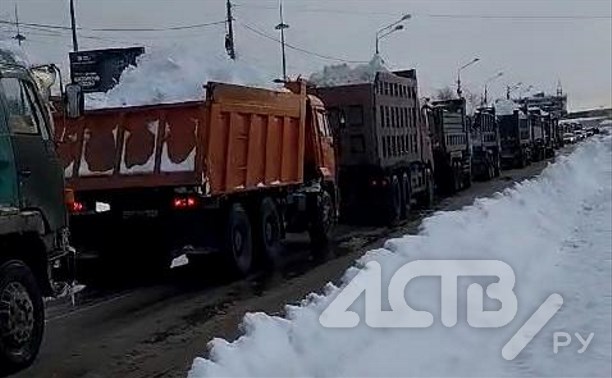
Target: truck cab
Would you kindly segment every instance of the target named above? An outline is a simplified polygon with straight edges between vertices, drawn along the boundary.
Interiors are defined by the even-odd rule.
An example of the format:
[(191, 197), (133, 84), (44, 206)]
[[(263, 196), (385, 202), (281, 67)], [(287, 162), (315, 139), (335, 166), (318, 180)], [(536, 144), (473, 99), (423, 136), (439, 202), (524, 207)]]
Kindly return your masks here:
[(10, 373), (30, 365), (37, 355), (42, 338), (44, 325), (44, 313), (43, 296), (52, 296), (53, 292), (50, 275), (50, 263), (67, 255), (67, 217), (64, 196), (63, 173), (52, 138), (52, 124), (45, 99), (40, 95), (41, 91), (30, 70), (26, 69), (11, 53), (0, 50), (0, 374)]

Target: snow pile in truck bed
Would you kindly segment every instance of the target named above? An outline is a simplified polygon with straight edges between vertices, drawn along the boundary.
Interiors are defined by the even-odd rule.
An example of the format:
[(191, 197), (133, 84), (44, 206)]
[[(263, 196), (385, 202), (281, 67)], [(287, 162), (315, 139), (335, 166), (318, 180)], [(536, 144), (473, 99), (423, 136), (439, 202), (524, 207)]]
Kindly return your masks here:
[(352, 67), (347, 64), (333, 65), (324, 67), (322, 71), (314, 73), (310, 76), (309, 81), (318, 86), (324, 87), (333, 86), (355, 84), (372, 83), (377, 72), (388, 72), (381, 57), (376, 54), (367, 64), (363, 64)]
[(247, 63), (239, 60), (233, 61), (225, 56), (217, 54), (211, 54), (199, 48), (156, 48), (139, 57), (137, 66), (128, 67), (121, 76), (118, 85), (106, 93), (95, 93), (86, 95), (86, 108), (91, 109), (114, 107), (146, 105), (177, 102), (203, 99), (205, 95), (204, 85), (209, 81), (215, 81), (266, 88), (274, 88), (273, 77), (257, 70)]
[(520, 110), (520, 108), (518, 104), (516, 104), (513, 100), (503, 99), (499, 99), (495, 101), (494, 107), (497, 115), (511, 115), (513, 114), (515, 110)]
[[(243, 325), (244, 335), (233, 343), (218, 339), (211, 341), (208, 359), (196, 358), (189, 374), (190, 378), (225, 376), (305, 377), (314, 376), (611, 376), (611, 316), (612, 148), (611, 137), (597, 137), (584, 143), (570, 157), (561, 157), (538, 177), (521, 183), (492, 198), (478, 199), (474, 204), (459, 211), (437, 213), (424, 220), (420, 234), (387, 241), (384, 248), (369, 252), (347, 271), (342, 281), (343, 287), (367, 261), (376, 260), (381, 264), (383, 273), (382, 288), (386, 287), (391, 274), (406, 262), (419, 259), (498, 259), (512, 266), (516, 275), (517, 316), (508, 326), (496, 329), (468, 328), (465, 318), (465, 290), (475, 277), (459, 282), (458, 321), (456, 327), (446, 328), (440, 322), (440, 278), (419, 278), (407, 286), (408, 303), (415, 309), (430, 311), (434, 316), (434, 325), (423, 329), (372, 329), (363, 324), (363, 296), (351, 308), (360, 315), (361, 324), (355, 329), (326, 329), (319, 324), (318, 317), (327, 304), (337, 295), (339, 288), (329, 284), (324, 295), (313, 294), (299, 306), (289, 306), (285, 318), (258, 313), (246, 315)], [(564, 299), (563, 307), (514, 361), (502, 359), (501, 348), (551, 293), (560, 293)], [(551, 335), (557, 331), (571, 332), (574, 343), (554, 354)], [(594, 331), (594, 337), (588, 349), (582, 354), (576, 354), (580, 346), (573, 333), (579, 331), (584, 338)], [(373, 284), (377, 278), (366, 269), (364, 279)], [(499, 308), (493, 302), (488, 309)]]

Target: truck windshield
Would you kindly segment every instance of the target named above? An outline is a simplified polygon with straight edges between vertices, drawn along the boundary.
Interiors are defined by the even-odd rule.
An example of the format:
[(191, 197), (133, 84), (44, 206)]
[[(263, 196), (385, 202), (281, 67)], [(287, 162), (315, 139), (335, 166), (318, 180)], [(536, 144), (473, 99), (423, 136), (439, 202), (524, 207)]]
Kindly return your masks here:
[(9, 128), (12, 133), (19, 134), (38, 134), (37, 119), (41, 115), (36, 113), (38, 109), (34, 105), (34, 98), (21, 81), (15, 78), (2, 78), (0, 82), (1, 89), (5, 95), (7, 106)]
[(327, 116), (324, 111), (317, 111), (317, 122), (320, 134), (325, 137), (327, 137), (331, 136), (331, 134), (328, 121)]

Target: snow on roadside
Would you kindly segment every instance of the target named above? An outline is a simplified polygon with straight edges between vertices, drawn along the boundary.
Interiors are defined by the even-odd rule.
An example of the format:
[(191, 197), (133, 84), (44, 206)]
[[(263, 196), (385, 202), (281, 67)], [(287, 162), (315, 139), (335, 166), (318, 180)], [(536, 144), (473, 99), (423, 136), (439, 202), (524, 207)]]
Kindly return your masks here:
[(231, 60), (225, 56), (208, 52), (201, 48), (181, 46), (152, 49), (138, 58), (138, 65), (128, 67), (121, 76), (118, 85), (106, 93), (96, 93), (88, 94), (86, 98), (86, 105), (88, 109), (159, 104), (203, 99), (205, 94), (204, 85), (209, 81), (216, 81), (267, 88), (274, 88), (273, 77), (256, 70), (253, 66), (239, 60), (235, 61)]
[[(244, 335), (232, 343), (217, 338), (210, 343), (208, 357), (195, 359), (189, 378), (225, 376), (255, 376), (278, 377), (303, 376), (610, 376), (612, 372), (611, 310), (612, 198), (612, 136), (594, 138), (581, 144), (569, 157), (561, 157), (534, 179), (525, 181), (491, 198), (480, 199), (460, 211), (440, 212), (424, 220), (420, 234), (387, 241), (384, 248), (369, 252), (347, 271), (340, 286), (345, 286), (368, 261), (377, 260), (383, 267), (383, 288), (398, 268), (407, 262), (419, 259), (498, 259), (511, 265), (516, 275), (517, 316), (508, 326), (496, 329), (468, 328), (465, 317), (465, 294), (467, 285), (478, 279), (459, 280), (458, 324), (450, 329), (440, 323), (440, 278), (420, 278), (410, 283), (405, 293), (412, 308), (430, 311), (434, 316), (434, 326), (422, 329), (372, 329), (363, 323), (363, 297), (351, 308), (361, 315), (361, 324), (353, 329), (326, 329), (319, 324), (319, 315), (340, 289), (330, 283), (324, 295), (312, 294), (298, 306), (288, 306), (285, 318), (258, 313), (247, 314), (242, 325)], [(564, 306), (515, 360), (506, 362), (501, 355), (501, 348), (552, 292), (564, 296)], [(578, 332), (585, 338), (593, 331), (593, 342), (583, 354), (577, 354), (580, 344), (576, 340), (557, 354), (553, 353), (552, 336), (555, 331)], [(366, 270), (362, 277), (367, 280), (377, 279)]]

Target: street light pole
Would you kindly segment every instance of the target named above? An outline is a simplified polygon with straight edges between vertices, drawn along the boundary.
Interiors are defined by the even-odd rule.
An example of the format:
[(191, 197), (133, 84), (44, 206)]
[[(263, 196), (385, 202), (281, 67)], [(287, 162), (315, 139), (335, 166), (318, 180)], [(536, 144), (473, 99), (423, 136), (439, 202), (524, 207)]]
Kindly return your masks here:
[(485, 84), (484, 85), (484, 93), (483, 102), (485, 106), (488, 104), (488, 84), (493, 81), (502, 76), (503, 76), (503, 72), (499, 72), (494, 76), (486, 80)]
[(506, 94), (507, 100), (510, 100), (511, 98), (511, 92), (512, 92), (517, 89), (524, 84), (521, 82), (519, 82), (514, 85), (507, 85), (507, 89)]
[(281, 37), (282, 64), (282, 69), (283, 81), (287, 81), (288, 77), (287, 78), (286, 60), (285, 43), (284, 30), (289, 28), (289, 25), (284, 23), (283, 16), (283, 5), (282, 0), (280, 2), (280, 23), (274, 28), (280, 31)]
[(408, 20), (412, 17), (410, 14), (406, 14), (399, 19), (399, 20), (392, 23), (380, 29), (376, 32), (375, 47), (375, 52), (378, 56), (380, 52), (379, 47), (379, 41), (383, 38), (394, 32), (399, 31), (404, 29), (404, 27), (401, 23)]
[(474, 58), (473, 60), (468, 63), (465, 64), (458, 69), (457, 76), (457, 94), (459, 98), (462, 98), (461, 79), (460, 75), (462, 70), (476, 63), (481, 60), (478, 58)]
[(79, 50), (76, 29), (77, 29), (76, 24), (76, 18), (75, 13), (74, 0), (70, 0), (70, 6), (71, 26), (72, 31), (73, 51), (76, 51), (75, 52)]

